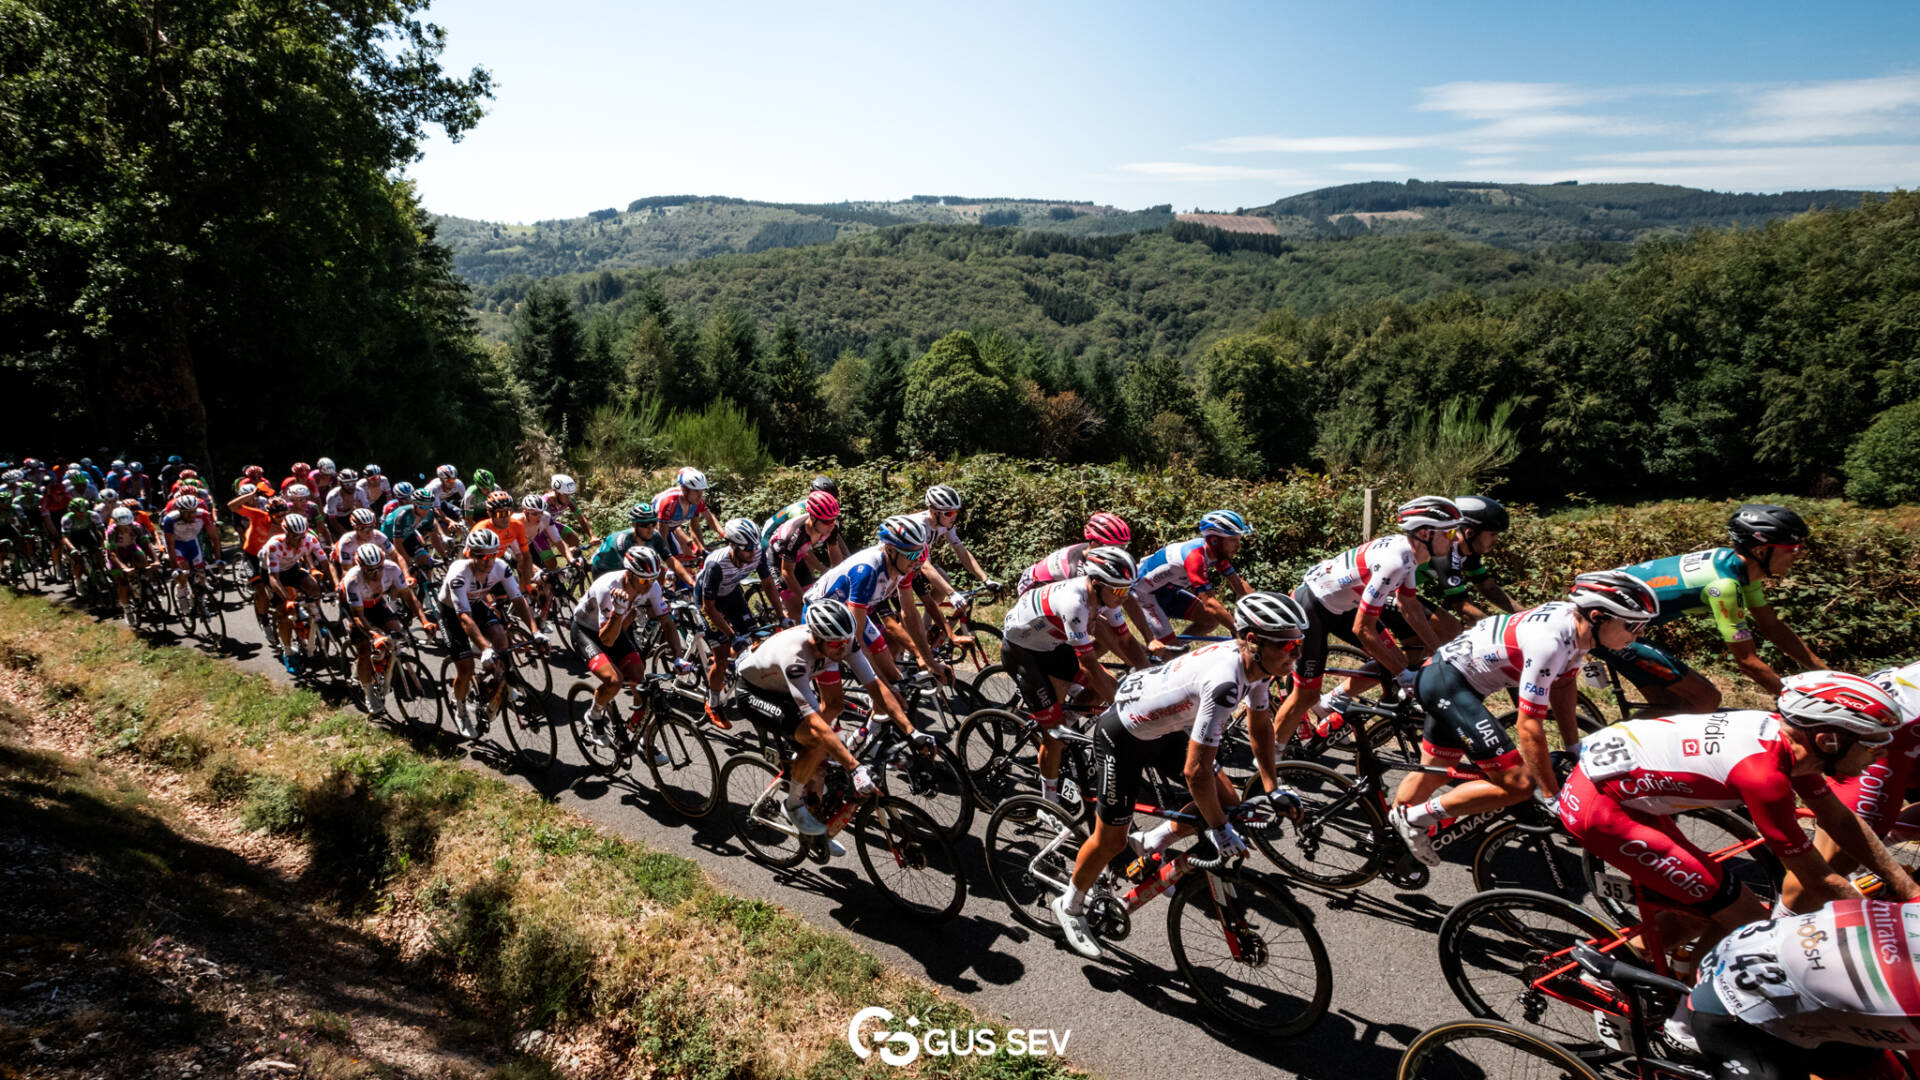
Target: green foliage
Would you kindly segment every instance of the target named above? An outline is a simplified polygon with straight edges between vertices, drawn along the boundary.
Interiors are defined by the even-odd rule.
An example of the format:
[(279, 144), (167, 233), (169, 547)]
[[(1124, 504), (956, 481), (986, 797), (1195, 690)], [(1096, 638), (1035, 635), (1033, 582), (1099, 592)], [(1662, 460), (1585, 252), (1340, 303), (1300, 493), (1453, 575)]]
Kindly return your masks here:
[(555, 918), (537, 917), (519, 921), (505, 943), (500, 960), (499, 991), (504, 1002), (524, 1023), (538, 1028), (552, 1020), (579, 1017), (591, 990), (591, 950), (580, 930)]
[(304, 815), (300, 788), (289, 780), (277, 776), (261, 775), (252, 778), (248, 786), (246, 799), (241, 808), (241, 820), (247, 828), (279, 835), (286, 835), (298, 832), (304, 826)]
[(589, 415), (574, 455), (581, 472), (608, 472), (622, 468), (654, 468), (665, 463), (666, 447), (662, 434), (661, 404), (658, 398), (649, 397), (632, 404), (604, 404), (595, 408)]
[(1920, 402), (1912, 402), (1889, 409), (1881, 414), (1846, 452), (1847, 497), (1871, 506), (1887, 506), (1899, 503), (1920, 501)]
[(590, 361), (585, 331), (569, 297), (553, 283), (540, 283), (531, 288), (515, 312), (510, 343), (517, 377), (528, 390), (542, 423), (549, 432), (584, 430), (588, 415), (605, 397), (610, 351), (599, 366)]
[(743, 409), (727, 401), (716, 401), (697, 413), (677, 413), (668, 421), (665, 436), (675, 463), (697, 466), (706, 471), (748, 478), (756, 477), (771, 464), (756, 426)]
[(899, 343), (881, 342), (876, 344), (863, 369), (854, 400), (857, 416), (865, 422), (867, 435), (876, 453), (891, 455), (899, 446), (899, 430), (904, 408), (908, 360), (905, 346)]
[(956, 330), (939, 340), (908, 369), (899, 438), (929, 454), (952, 454), (974, 449), (1002, 450), (1029, 429), (1022, 418), (1022, 401), (1005, 366), (986, 356), (972, 334)]
[(1399, 471), (1411, 489), (1426, 492), (1463, 492), (1487, 490), (1499, 486), (1506, 478), (1499, 472), (1519, 457), (1521, 447), (1511, 423), (1515, 402), (1511, 399), (1497, 403), (1486, 420), (1479, 419), (1473, 406), (1456, 397), (1438, 411), (1424, 410), (1417, 414), (1402, 446)]
[(791, 317), (783, 317), (777, 325), (773, 350), (761, 357), (762, 369), (757, 381), (765, 394), (761, 410), (762, 430), (769, 432), (770, 451), (781, 460), (795, 460), (825, 448), (828, 425), (818, 392), (819, 373), (811, 356), (800, 344), (798, 326)]

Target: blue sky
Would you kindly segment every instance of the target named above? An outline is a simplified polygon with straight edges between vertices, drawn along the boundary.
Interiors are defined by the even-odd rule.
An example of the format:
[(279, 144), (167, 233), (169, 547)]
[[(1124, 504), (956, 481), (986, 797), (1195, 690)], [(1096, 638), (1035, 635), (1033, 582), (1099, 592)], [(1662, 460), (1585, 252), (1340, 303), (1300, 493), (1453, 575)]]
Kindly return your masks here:
[(904, 198), (915, 193), (1086, 199), (1132, 208), (1170, 202), (1178, 209), (1231, 210), (1326, 185), (1376, 179), (1645, 180), (1738, 191), (1912, 187), (1920, 182), (1920, 3), (1524, 3), (852, 4), (439, 0), (427, 15), (449, 30), (448, 67), (487, 66), (499, 84), (487, 118), (458, 145), (437, 137), (409, 172), (432, 211), (507, 221), (568, 217), (649, 195), (714, 194), (783, 201)]

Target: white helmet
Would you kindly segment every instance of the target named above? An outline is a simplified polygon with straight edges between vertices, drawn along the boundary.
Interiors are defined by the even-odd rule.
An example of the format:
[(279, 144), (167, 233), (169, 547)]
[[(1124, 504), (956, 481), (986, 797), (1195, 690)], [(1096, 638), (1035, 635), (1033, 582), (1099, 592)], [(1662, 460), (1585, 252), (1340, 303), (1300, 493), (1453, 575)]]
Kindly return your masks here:
[(1577, 607), (1588, 613), (1601, 612), (1627, 622), (1645, 622), (1658, 616), (1660, 607), (1657, 593), (1645, 582), (1625, 570), (1610, 570), (1584, 573), (1576, 576), (1567, 598)]
[(288, 488), (285, 494), (288, 498), (299, 499), (305, 499), (311, 497), (311, 492), (307, 485), (296, 483)]
[(176, 501), (176, 508), (183, 513), (192, 514), (200, 508), (199, 498), (191, 495), (183, 495)]
[(708, 481), (705, 475), (700, 470), (690, 467), (684, 467), (678, 471), (676, 481), (678, 485), (689, 490), (698, 491), (705, 491), (708, 487)]
[(441, 464), (436, 470), (437, 477), (448, 480), (456, 479), (458, 475), (457, 469), (452, 464)]
[(1775, 707), (1787, 722), (1802, 727), (1836, 727), (1863, 737), (1867, 742), (1886, 742), (1905, 721), (1905, 715), (1897, 702), (1887, 690), (1870, 680), (1859, 676), (1828, 670), (1815, 670), (1794, 675), (1782, 680), (1782, 690)]
[(649, 545), (638, 543), (628, 549), (621, 560), (625, 570), (647, 579), (654, 579), (661, 576), (663, 568), (660, 558)]
[(931, 538), (930, 530), (918, 517), (910, 515), (894, 515), (883, 520), (877, 530), (878, 540), (905, 553), (917, 553), (927, 548)]
[(1463, 522), (1464, 516), (1459, 508), (1452, 500), (1438, 496), (1421, 496), (1402, 504), (1397, 510), (1398, 527), (1405, 532), (1412, 532), (1426, 528), (1452, 529)]
[(761, 542), (760, 531), (752, 520), (742, 517), (732, 519), (726, 522), (722, 531), (724, 537), (731, 546), (758, 550)]
[(283, 519), (282, 526), (286, 535), (291, 536), (299, 536), (307, 533), (309, 526), (307, 518), (303, 515), (290, 513)]
[(377, 523), (377, 517), (371, 509), (362, 507), (354, 509), (349, 517), (350, 524), (354, 529), (374, 527)]
[(852, 612), (844, 602), (831, 598), (824, 598), (808, 604), (804, 613), (804, 621), (813, 638), (820, 642), (839, 642), (851, 640), (855, 631), (855, 622)]
[(941, 511), (959, 511), (962, 506), (962, 500), (958, 491), (947, 484), (936, 484), (926, 490), (925, 503), (929, 509)]
[(323, 457), (318, 458), (314, 468), (327, 473), (337, 473), (337, 469), (334, 462), (331, 458)]
[(1287, 595), (1256, 590), (1239, 599), (1234, 608), (1234, 623), (1236, 634), (1251, 633), (1259, 637), (1286, 639), (1303, 637), (1309, 625), (1308, 618), (1298, 603)]
[(114, 508), (111, 514), (111, 520), (117, 525), (131, 525), (135, 519), (133, 511), (129, 508), (122, 506)]
[(1116, 546), (1094, 547), (1085, 554), (1082, 573), (1090, 579), (1117, 589), (1126, 589), (1132, 586), (1138, 577), (1137, 564), (1128, 551)]
[(379, 567), (384, 560), (384, 554), (377, 545), (370, 543), (360, 545), (354, 558), (359, 565), (370, 569)]
[(551, 480), (551, 487), (554, 492), (564, 496), (570, 496), (577, 491), (577, 484), (573, 478), (564, 474), (554, 474)]

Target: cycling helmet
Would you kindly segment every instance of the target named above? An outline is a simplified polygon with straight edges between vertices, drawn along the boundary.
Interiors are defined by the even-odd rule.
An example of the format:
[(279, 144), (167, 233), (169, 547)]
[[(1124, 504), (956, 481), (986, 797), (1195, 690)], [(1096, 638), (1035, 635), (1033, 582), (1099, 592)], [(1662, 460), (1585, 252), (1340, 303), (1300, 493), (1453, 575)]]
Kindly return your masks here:
[(99, 493), (99, 497), (102, 502), (115, 503), (119, 501), (119, 493), (116, 489), (110, 488), (104, 488)]
[(961, 497), (958, 491), (946, 484), (936, 484), (926, 490), (925, 503), (929, 509), (941, 511), (958, 511), (962, 505)]
[(141, 472), (144, 467), (142, 462), (136, 461), (130, 464), (129, 467), (130, 471), (137, 473)]
[(838, 497), (839, 488), (836, 481), (824, 475), (816, 475), (811, 482), (809, 491), (826, 492)]
[(1273, 592), (1255, 591), (1240, 598), (1234, 608), (1234, 624), (1236, 635), (1249, 633), (1266, 638), (1292, 639), (1303, 637), (1308, 627), (1308, 618), (1298, 603), (1289, 596)]
[(1803, 543), (1811, 533), (1803, 519), (1794, 511), (1786, 507), (1769, 504), (1746, 504), (1739, 507), (1727, 522), (1728, 533), (1731, 543), (1738, 549), (1744, 551), (1752, 547), (1771, 544), (1791, 545)]
[(1579, 574), (1571, 586), (1568, 599), (1577, 607), (1588, 613), (1603, 613), (1628, 622), (1644, 622), (1659, 615), (1659, 598), (1648, 584), (1631, 574), (1617, 569)]
[(908, 515), (894, 515), (883, 520), (876, 531), (880, 542), (903, 552), (916, 553), (926, 549), (930, 540), (930, 533), (927, 525), (916, 517)]
[(501, 541), (498, 535), (492, 529), (481, 527), (473, 530), (468, 534), (466, 547), (470, 553), (481, 554), (489, 554), (498, 552), (501, 547)]
[(855, 633), (855, 620), (850, 608), (842, 601), (831, 598), (824, 598), (808, 605), (804, 614), (804, 621), (811, 635), (816, 642), (823, 644), (850, 641)]
[(622, 563), (625, 570), (646, 579), (659, 578), (664, 568), (657, 553), (647, 544), (636, 544), (625, 552)]
[(289, 498), (298, 499), (308, 499), (311, 495), (311, 491), (307, 485), (296, 483), (287, 489), (286, 494)]
[(172, 465), (179, 465), (183, 463), (183, 459), (179, 454), (170, 455), (167, 459), (167, 464)]
[(276, 496), (269, 499), (267, 503), (267, 511), (271, 515), (288, 513), (289, 505), (285, 499)]
[(305, 534), (308, 530), (309, 524), (307, 518), (300, 514), (290, 514), (282, 521), (282, 526), (286, 535), (291, 536), (299, 536)]
[(577, 485), (574, 479), (564, 474), (555, 474), (551, 479), (551, 487), (554, 492), (564, 496), (569, 496), (577, 492)]
[(628, 512), (628, 517), (631, 524), (636, 526), (650, 524), (657, 524), (659, 518), (651, 501), (643, 501), (633, 505)]
[(264, 478), (264, 469), (258, 465), (249, 465), (243, 471), (243, 476), (248, 479), (257, 479)]
[(547, 506), (541, 496), (534, 494), (529, 494), (522, 498), (520, 505), (524, 512), (545, 514)]
[(1252, 533), (1252, 528), (1240, 514), (1234, 511), (1222, 509), (1207, 513), (1200, 520), (1198, 528), (1202, 536), (1222, 536), (1245, 537)]
[(109, 468), (113, 470), (122, 470), (126, 468), (126, 464), (123, 460), (115, 459), (110, 462)]
[(1427, 528), (1451, 529), (1461, 524), (1464, 519), (1461, 510), (1452, 500), (1438, 496), (1420, 496), (1401, 505), (1397, 512), (1398, 526), (1405, 533)]
[(473, 474), (473, 485), (485, 489), (491, 489), (497, 486), (494, 476), (488, 469), (476, 469)]
[(115, 525), (131, 525), (135, 519), (134, 511), (121, 505), (112, 509), (111, 519)]
[(1131, 588), (1138, 576), (1137, 564), (1131, 555), (1123, 548), (1115, 546), (1094, 547), (1085, 554), (1082, 571), (1086, 577), (1096, 582), (1118, 589)]
[(176, 508), (181, 512), (189, 514), (195, 513), (199, 509), (200, 505), (198, 498), (191, 495), (180, 496), (176, 503)]
[[(331, 473), (337, 472), (337, 468), (335, 462), (330, 458), (324, 456), (317, 459), (315, 467), (324, 472)], [(295, 466), (296, 471), (299, 471), (300, 466)]]
[(1782, 689), (1775, 708), (1787, 722), (1802, 727), (1835, 727), (1880, 742), (1886, 741), (1905, 721), (1904, 713), (1890, 692), (1868, 679), (1832, 670), (1815, 670), (1794, 675), (1782, 680)]
[(412, 491), (411, 500), (416, 506), (425, 507), (433, 505), (436, 501), (433, 493), (423, 488), (419, 488)]
[(357, 548), (355, 559), (358, 564), (369, 569), (376, 568), (384, 561), (384, 553), (376, 544), (366, 543)]
[(380, 476), (381, 472), (380, 465), (370, 463), (365, 466), (363, 471), (364, 475), (370, 478)]
[(838, 518), (840, 511), (839, 501), (831, 492), (815, 490), (805, 499), (805, 513), (814, 521), (831, 521)]
[(722, 534), (728, 544), (737, 548), (749, 548), (758, 550), (760, 543), (760, 534), (758, 526), (749, 519), (743, 517), (729, 520), (723, 525)]
[(1481, 495), (1466, 495), (1453, 500), (1463, 519), (1463, 524), (1468, 525), (1480, 532), (1497, 533), (1506, 531), (1510, 526), (1509, 515), (1505, 508), (1495, 500)]
[[(198, 475), (197, 471), (191, 468), (185, 468), (180, 471), (177, 478), (183, 483), (189, 481), (198, 479)], [(68, 474), (71, 476), (80, 474), (76, 472)]]
[(359, 475), (352, 469), (346, 469), (336, 474), (338, 481), (343, 485), (352, 485), (359, 479)]
[(1104, 512), (1095, 512), (1088, 520), (1083, 532), (1084, 538), (1091, 544), (1123, 547), (1129, 543), (1131, 538), (1130, 528), (1124, 520), (1116, 515)]
[(699, 470), (690, 467), (686, 467), (679, 470), (676, 477), (676, 482), (680, 487), (694, 491), (705, 491), (708, 487), (707, 477)]
[(371, 528), (377, 524), (377, 517), (371, 509), (363, 507), (352, 511), (350, 515), (350, 523), (353, 528)]
[(394, 485), (392, 493), (395, 498), (403, 501), (412, 499), (415, 490), (414, 486), (410, 483), (404, 481)]
[(489, 493), (486, 500), (486, 506), (489, 513), (502, 509), (511, 510), (515, 502), (509, 492), (497, 489)]
[(457, 479), (458, 474), (456, 468), (450, 464), (442, 464), (436, 468), (436, 476), (441, 479), (450, 480)]

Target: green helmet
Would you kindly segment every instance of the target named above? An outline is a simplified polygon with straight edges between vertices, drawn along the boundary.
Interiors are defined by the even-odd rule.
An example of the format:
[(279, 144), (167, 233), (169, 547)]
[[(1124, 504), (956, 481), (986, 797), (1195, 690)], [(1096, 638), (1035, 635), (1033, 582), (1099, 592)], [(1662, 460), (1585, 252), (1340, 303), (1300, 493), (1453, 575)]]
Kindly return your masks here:
[(498, 486), (492, 473), (486, 469), (476, 469), (473, 474), (473, 485), (479, 487), (490, 490)]
[(651, 501), (642, 501), (631, 507), (628, 514), (630, 523), (634, 525), (656, 524), (659, 520), (655, 507)]

